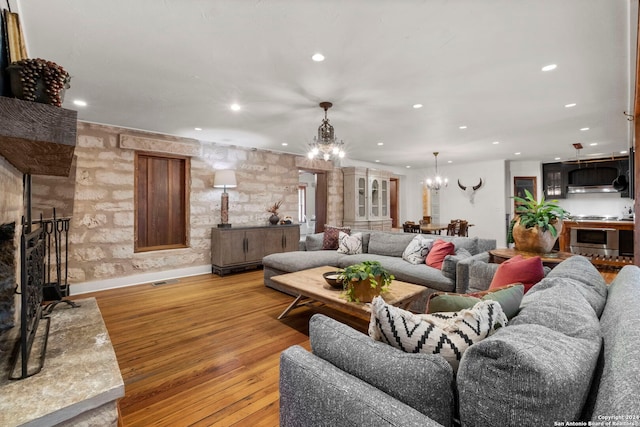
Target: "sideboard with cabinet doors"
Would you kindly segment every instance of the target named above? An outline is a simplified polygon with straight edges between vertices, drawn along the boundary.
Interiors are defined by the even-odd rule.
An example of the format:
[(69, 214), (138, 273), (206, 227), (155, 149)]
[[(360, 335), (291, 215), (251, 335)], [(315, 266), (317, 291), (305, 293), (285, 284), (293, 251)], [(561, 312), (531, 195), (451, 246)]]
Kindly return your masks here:
[(222, 228), (212, 228), (211, 245), (211, 253), (212, 273), (220, 275), (236, 270), (261, 266), (263, 257), (273, 253), (287, 252), (299, 250), (300, 230), (299, 224)]

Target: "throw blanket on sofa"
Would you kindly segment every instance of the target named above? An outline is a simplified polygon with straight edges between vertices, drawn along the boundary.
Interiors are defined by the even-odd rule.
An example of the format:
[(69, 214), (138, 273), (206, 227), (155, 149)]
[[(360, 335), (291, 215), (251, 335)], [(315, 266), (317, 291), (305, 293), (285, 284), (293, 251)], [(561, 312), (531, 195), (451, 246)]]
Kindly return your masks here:
[(507, 319), (498, 302), (489, 300), (479, 302), (472, 308), (459, 311), (417, 315), (390, 305), (386, 304), (381, 297), (376, 297), (371, 304), (371, 319), (369, 327), (369, 335), (375, 340), (384, 342), (408, 353), (429, 353), (442, 355), (452, 366), (455, 372), (464, 352), (468, 347), (490, 335), (498, 325), (506, 326)]

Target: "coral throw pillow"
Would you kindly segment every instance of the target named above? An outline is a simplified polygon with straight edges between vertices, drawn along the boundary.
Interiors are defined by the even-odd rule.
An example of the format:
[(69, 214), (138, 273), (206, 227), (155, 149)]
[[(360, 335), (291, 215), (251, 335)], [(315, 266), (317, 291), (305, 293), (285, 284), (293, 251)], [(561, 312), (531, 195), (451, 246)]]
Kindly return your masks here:
[(444, 258), (448, 255), (455, 255), (455, 246), (452, 242), (448, 242), (440, 239), (434, 242), (426, 257), (425, 261), (426, 265), (434, 268), (441, 269)]
[(526, 293), (531, 287), (544, 278), (544, 268), (540, 257), (523, 258), (522, 256), (518, 255), (500, 264), (490, 284), (489, 289), (499, 288), (514, 283), (522, 283), (525, 287), (524, 292)]

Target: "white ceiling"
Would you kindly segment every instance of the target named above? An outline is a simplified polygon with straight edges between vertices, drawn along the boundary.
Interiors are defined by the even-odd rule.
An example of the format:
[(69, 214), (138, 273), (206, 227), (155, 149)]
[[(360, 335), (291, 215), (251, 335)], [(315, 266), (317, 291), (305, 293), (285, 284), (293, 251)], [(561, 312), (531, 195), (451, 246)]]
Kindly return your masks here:
[[(493, 159), (554, 161), (554, 157), (575, 158), (574, 142), (585, 145), (580, 156), (614, 154), (629, 147), (631, 126), (622, 113), (632, 109), (635, 67), (637, 0), (261, 0), (18, 0), (30, 57), (43, 57), (65, 67), (73, 77), (63, 107), (77, 109), (81, 120), (159, 132), (219, 143), (304, 154), (324, 114), (318, 102), (334, 102), (328, 114), (338, 137), (345, 140), (348, 158), (396, 166), (432, 167), (434, 150), (440, 162), (464, 163)], [(326, 60), (317, 64), (310, 59), (315, 52), (324, 53)], [(73, 99), (86, 100), (88, 107), (74, 107)], [(542, 72), (542, 66), (557, 63), (555, 71)], [(234, 113), (228, 106), (238, 102), (243, 110)], [(425, 105), (420, 109), (411, 108), (416, 102)]]

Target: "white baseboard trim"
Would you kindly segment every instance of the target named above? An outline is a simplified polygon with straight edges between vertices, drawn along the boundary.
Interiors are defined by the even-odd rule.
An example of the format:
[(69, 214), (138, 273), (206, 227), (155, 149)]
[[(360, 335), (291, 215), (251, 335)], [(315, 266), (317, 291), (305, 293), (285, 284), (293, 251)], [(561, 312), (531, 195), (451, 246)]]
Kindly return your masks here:
[(211, 265), (205, 265), (169, 270), (158, 272), (145, 273), (136, 275), (121, 277), (103, 280), (70, 284), (69, 289), (71, 295), (76, 295), (93, 292), (147, 283), (163, 280), (167, 280), (177, 278), (204, 274), (211, 273)]

